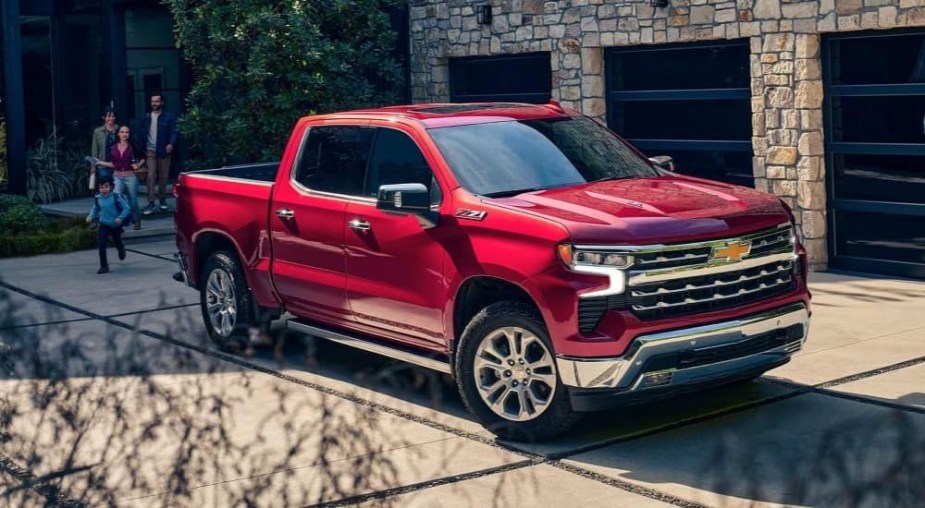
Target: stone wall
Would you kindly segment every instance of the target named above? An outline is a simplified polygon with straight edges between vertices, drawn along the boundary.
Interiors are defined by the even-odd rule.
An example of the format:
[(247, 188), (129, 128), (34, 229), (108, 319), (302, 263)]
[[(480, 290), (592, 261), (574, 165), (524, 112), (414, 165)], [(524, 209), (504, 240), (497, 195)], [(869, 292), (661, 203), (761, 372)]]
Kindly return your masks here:
[[(925, 25), (925, 0), (725, 0), (670, 0), (670, 6), (658, 9), (646, 1), (596, 0), (412, 0), (411, 15), (412, 53), (412, 92), (415, 102), (449, 101), (449, 58), (478, 55), (484, 56), (543, 51), (551, 52), (552, 94), (566, 106), (603, 121), (606, 114), (603, 51), (605, 47), (726, 39), (750, 38), (751, 46), (751, 81), (755, 186), (775, 193), (792, 205), (813, 269), (826, 268), (826, 207), (820, 33)], [(477, 24), (476, 6), (491, 4), (493, 16), (490, 26)]]

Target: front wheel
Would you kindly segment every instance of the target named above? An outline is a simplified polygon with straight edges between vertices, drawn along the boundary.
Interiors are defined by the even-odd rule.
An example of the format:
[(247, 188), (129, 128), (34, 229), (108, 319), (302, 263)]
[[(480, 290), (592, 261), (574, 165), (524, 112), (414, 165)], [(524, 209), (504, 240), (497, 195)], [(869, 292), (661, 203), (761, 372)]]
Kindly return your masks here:
[(525, 441), (537, 441), (550, 438), (567, 430), (579, 420), (580, 416), (572, 410), (565, 387), (559, 378), (552, 346), (542, 320), (532, 306), (518, 302), (498, 302), (485, 308), (474, 317), (463, 333), (456, 357), (457, 382), (462, 398), (469, 409), (486, 428), (503, 438)]
[(204, 265), (200, 287), (200, 304), (204, 322), (210, 338), (223, 349), (238, 350), (244, 343), (245, 333), (251, 324), (252, 306), (251, 297), (241, 265), (234, 254), (228, 251), (222, 250), (214, 253), (209, 257)]

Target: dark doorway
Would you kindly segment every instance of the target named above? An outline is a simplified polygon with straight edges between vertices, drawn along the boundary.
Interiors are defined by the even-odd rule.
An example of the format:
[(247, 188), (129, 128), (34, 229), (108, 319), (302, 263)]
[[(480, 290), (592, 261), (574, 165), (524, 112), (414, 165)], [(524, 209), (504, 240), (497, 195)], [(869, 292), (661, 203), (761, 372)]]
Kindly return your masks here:
[(679, 173), (752, 187), (754, 183), (752, 164), (749, 46), (747, 40), (702, 44), (667, 45), (608, 49), (606, 55), (606, 70), (608, 97), (608, 125), (649, 155), (672, 155)]
[(535, 53), (489, 57), (473, 57), (450, 59), (450, 94), (452, 102), (504, 102), (547, 103), (551, 96), (551, 73), (550, 52)]
[(825, 104), (830, 263), (831, 267), (921, 278), (925, 278), (925, 31), (899, 31), (834, 35), (824, 40), (823, 49)]

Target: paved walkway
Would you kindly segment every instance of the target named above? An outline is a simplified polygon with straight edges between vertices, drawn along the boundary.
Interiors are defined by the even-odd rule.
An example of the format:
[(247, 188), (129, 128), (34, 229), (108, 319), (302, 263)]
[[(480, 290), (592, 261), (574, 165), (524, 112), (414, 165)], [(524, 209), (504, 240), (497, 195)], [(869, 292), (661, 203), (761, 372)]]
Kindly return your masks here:
[(204, 334), (197, 293), (173, 281), (172, 239), (131, 243), (129, 257), (104, 276), (97, 276), (94, 251), (0, 261), (0, 348), (28, 344), (14, 356), (21, 362), (14, 375), (0, 374), (0, 402), (17, 408), (0, 444), (0, 496), (31, 507), (73, 501), (134, 506), (226, 506), (250, 503), (262, 506), (301, 506), (324, 502), (370, 506), (679, 506), (846, 505), (859, 485), (873, 491), (870, 506), (904, 504), (887, 496), (905, 484), (908, 494), (922, 498), (921, 470), (925, 441), (925, 283), (823, 273), (811, 274), (815, 313), (807, 347), (790, 363), (755, 382), (659, 403), (588, 415), (575, 431), (541, 446), (497, 441), (468, 416), (448, 378), (275, 328), (270, 332), (278, 345), (233, 355), (217, 351)]
[[(169, 208), (167, 212), (159, 211), (150, 215), (142, 215), (142, 227), (139, 231), (127, 227), (123, 236), (128, 239), (134, 239), (166, 236), (170, 236), (174, 234), (173, 212), (175, 205), (173, 196), (168, 196), (167, 200)], [(83, 197), (39, 206), (48, 215), (64, 217), (86, 217), (93, 204), (93, 197)], [(139, 203), (142, 210), (147, 204), (147, 199), (140, 190)]]

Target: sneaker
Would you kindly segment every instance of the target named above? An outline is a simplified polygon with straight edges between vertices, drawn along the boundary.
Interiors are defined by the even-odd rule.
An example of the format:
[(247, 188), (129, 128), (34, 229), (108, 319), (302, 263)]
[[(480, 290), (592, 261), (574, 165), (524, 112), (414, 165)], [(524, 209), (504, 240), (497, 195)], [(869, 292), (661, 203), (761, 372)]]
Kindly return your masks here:
[(97, 272), (97, 274), (104, 274), (109, 272), (109, 268), (107, 267), (100, 267)]
[(160, 205), (159, 207), (161, 211), (166, 211), (168, 210), (168, 206), (165, 199), (160, 201)]
[(120, 261), (124, 260), (126, 257), (126, 252), (125, 248), (120, 248), (122, 249), (118, 249), (118, 257)]
[(143, 211), (142, 213), (145, 215), (149, 215), (156, 211), (157, 207), (156, 203), (152, 201), (147, 206)]
[(141, 223), (139, 222), (135, 222), (135, 223), (133, 226), (133, 230), (140, 230), (141, 228)]

